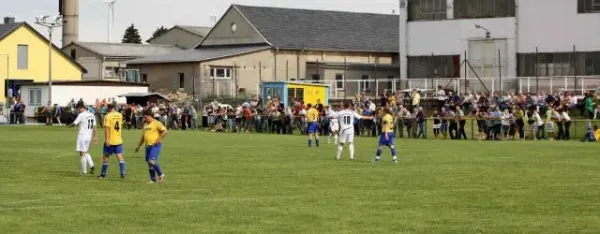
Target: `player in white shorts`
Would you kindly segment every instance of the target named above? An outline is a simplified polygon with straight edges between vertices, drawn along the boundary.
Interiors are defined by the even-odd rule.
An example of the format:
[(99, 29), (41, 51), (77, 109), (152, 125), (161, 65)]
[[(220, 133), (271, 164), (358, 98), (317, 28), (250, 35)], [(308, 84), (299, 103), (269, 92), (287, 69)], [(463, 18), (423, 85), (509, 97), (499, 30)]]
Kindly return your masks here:
[(76, 151), (79, 152), (80, 158), (81, 174), (83, 175), (87, 174), (87, 167), (89, 164), (90, 170), (90, 174), (93, 174), (95, 167), (91, 156), (88, 152), (90, 143), (93, 138), (94, 144), (97, 143), (96, 126), (96, 120), (94, 114), (88, 112), (84, 104), (82, 103), (77, 103), (77, 109), (79, 110), (79, 114), (73, 123), (68, 126), (70, 127), (77, 126), (79, 127), (79, 131), (77, 139)]
[(353, 143), (354, 139), (354, 118), (363, 119), (372, 119), (372, 117), (362, 116), (357, 113), (351, 109), (352, 103), (347, 101), (344, 105), (344, 110), (337, 112), (334, 116), (330, 117), (338, 120), (339, 124), (339, 142), (336, 155), (336, 160), (339, 160), (343, 151), (343, 147), (347, 142), (349, 148), (350, 156), (350, 160), (354, 160), (354, 147)]
[(338, 144), (339, 124), (339, 120), (336, 118), (334, 118), (338, 110), (335, 111), (331, 109), (329, 109), (327, 114), (330, 119), (330, 125), (329, 123), (330, 130), (328, 138), (328, 144), (330, 143), (332, 134), (334, 137), (334, 144)]

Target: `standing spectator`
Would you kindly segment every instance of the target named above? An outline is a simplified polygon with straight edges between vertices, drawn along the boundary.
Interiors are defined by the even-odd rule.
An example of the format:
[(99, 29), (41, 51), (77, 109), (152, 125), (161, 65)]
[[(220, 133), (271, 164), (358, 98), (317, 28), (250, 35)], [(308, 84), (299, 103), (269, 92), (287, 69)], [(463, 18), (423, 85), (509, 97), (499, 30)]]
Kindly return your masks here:
[(191, 112), (190, 106), (189, 104), (185, 104), (182, 113), (182, 121), (181, 126), (182, 124), (182, 130), (191, 129), (191, 117), (192, 113)]
[(59, 125), (63, 125), (62, 124), (60, 119), (63, 113), (62, 106), (61, 108), (58, 104), (54, 104), (54, 110), (55, 108), (54, 115), (54, 119), (55, 117)]
[(565, 122), (563, 118), (562, 112), (563, 112), (561, 108), (557, 109), (559, 110), (555, 110), (553, 114), (554, 114), (556, 121), (556, 125), (558, 129), (558, 133), (556, 137), (557, 140), (566, 140), (564, 128), (564, 124)]
[(433, 120), (433, 131), (435, 139), (438, 139), (440, 133), (441, 123), (441, 117), (437, 110), (434, 110), (434, 112), (432, 116)]
[(500, 140), (501, 138), (501, 127), (502, 123), (501, 121), (502, 111), (501, 113), (500, 108), (497, 104), (492, 114), (493, 122), (494, 123), (493, 128), (494, 131), (493, 132), (494, 140)]
[(501, 117), (502, 131), (502, 135), (503, 139), (508, 140), (509, 138), (510, 125), (510, 121), (512, 120), (511, 116), (507, 108), (502, 113)]
[(196, 130), (198, 127), (198, 114), (195, 107), (192, 105), (189, 107), (191, 111), (191, 115), (190, 126), (192, 130)]
[(422, 107), (418, 107), (418, 111), (416, 117), (416, 121), (418, 126), (418, 130), (416, 138), (420, 138), (422, 135), (423, 139), (426, 139), (425, 118), (425, 113)]
[[(49, 100), (43, 112), (46, 114), (46, 124), (47, 126), (51, 126), (53, 123), (53, 108), (50, 101)], [(18, 113), (17, 107), (16, 109), (15, 107), (15, 112)]]
[(449, 108), (447, 112), (446, 113), (446, 117), (448, 118), (449, 124), (449, 134), (451, 139), (454, 140), (458, 139), (458, 124), (456, 114), (454, 111), (454, 110), (459, 109), (459, 108), (455, 106), (450, 108)]
[(543, 120), (536, 109), (532, 109), (533, 113), (532, 115), (532, 119), (535, 123), (536, 128), (534, 129), (535, 135), (535, 139), (540, 140), (543, 138), (543, 134), (544, 122)]
[[(463, 111), (463, 110), (460, 109), (459, 106), (456, 106), (456, 114), (458, 121), (458, 134), (457, 139), (459, 139), (459, 140), (464, 137), (465, 141), (467, 138), (465, 129), (466, 121), (465, 115)], [(469, 107), (470, 109), (470, 106)]]
[(570, 140), (570, 133), (571, 119), (568, 113), (568, 111), (566, 111), (563, 109), (560, 110), (561, 117), (563, 121), (564, 135), (564, 140)]
[(519, 104), (514, 106), (514, 111), (513, 111), (515, 118), (515, 122), (518, 134), (519, 134), (520, 140), (524, 140), (524, 117), (524, 113)]
[(547, 106), (546, 108), (545, 117), (546, 131), (548, 135), (548, 140), (553, 141), (554, 139), (554, 125), (555, 117), (553, 108), (551, 106)]
[(589, 119), (594, 119), (594, 108), (592, 100), (592, 95), (588, 92), (585, 97), (585, 109), (587, 113), (586, 115), (587, 115)]
[(479, 135), (479, 141), (481, 141), (485, 139), (486, 133), (486, 122), (484, 114), (484, 111), (482, 111), (482, 108), (477, 108), (477, 110), (475, 116), (477, 123)]
[(412, 104), (413, 112), (416, 112), (418, 107), (419, 107), (420, 103), (421, 96), (420, 95), (419, 91), (417, 89), (413, 89), (413, 91), (411, 95), (412, 99)]
[(438, 89), (436, 93), (437, 104), (437, 108), (440, 110), (445, 106), (446, 100), (446, 94), (442, 86), (438, 86)]
[(445, 141), (447, 139), (448, 129), (448, 120), (447, 116), (448, 116), (446, 107), (442, 107), (440, 112), (441, 122), (440, 131), (443, 136)]

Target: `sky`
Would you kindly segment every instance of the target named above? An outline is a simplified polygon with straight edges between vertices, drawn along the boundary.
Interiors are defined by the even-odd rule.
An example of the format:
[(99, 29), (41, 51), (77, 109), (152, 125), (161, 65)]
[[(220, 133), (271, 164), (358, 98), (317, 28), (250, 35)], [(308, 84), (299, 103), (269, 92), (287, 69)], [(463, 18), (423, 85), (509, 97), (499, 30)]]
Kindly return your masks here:
[[(366, 12), (390, 14), (398, 10), (398, 0), (233, 0), (118, 0), (115, 4), (115, 21), (113, 27), (112, 42), (120, 42), (125, 28), (133, 23), (139, 31), (143, 41), (147, 40), (157, 27), (164, 26), (169, 28), (175, 25), (212, 26), (211, 16), (215, 15), (219, 19), (231, 4), (313, 9), (335, 10), (359, 12)], [(94, 42), (108, 42), (108, 9), (103, 0), (80, 0), (80, 16), (79, 41)], [(7, 16), (15, 17), (17, 21), (26, 21), (46, 37), (48, 33), (46, 29), (34, 24), (35, 17), (41, 15), (58, 15), (58, 0), (0, 0), (12, 2), (4, 5), (0, 9), (0, 18)], [(53, 42), (61, 46), (60, 36), (55, 36)], [(57, 29), (53, 35), (61, 35), (61, 29)]]

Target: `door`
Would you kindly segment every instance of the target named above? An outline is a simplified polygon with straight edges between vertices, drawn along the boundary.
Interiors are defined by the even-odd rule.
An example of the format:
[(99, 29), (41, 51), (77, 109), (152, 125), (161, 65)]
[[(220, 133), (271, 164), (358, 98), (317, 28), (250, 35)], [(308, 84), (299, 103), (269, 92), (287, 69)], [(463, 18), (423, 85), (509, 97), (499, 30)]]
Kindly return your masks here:
[(473, 40), (469, 42), (468, 60), (473, 69), (467, 69), (469, 78), (475, 78), (477, 74), (481, 78), (498, 78), (501, 74), (504, 75), (508, 73), (507, 64), (507, 41), (504, 39), (493, 39), (491, 40)]

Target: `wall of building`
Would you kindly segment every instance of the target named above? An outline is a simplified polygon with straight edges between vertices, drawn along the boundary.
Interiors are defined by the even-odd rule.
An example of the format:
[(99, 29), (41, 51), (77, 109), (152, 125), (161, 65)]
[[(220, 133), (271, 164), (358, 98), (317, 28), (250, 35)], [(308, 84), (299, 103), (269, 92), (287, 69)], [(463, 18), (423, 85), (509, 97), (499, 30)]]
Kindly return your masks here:
[[(241, 13), (233, 7), (225, 13), (202, 43), (203, 46), (214, 45), (228, 45), (251, 44), (265, 43), (264, 39), (252, 26), (247, 20), (245, 20)], [(235, 32), (231, 29), (234, 24), (235, 26)]]
[[(147, 79), (147, 83), (150, 84), (150, 90), (152, 91), (164, 93), (170, 93), (174, 91), (180, 91), (179, 87), (179, 73), (184, 73), (184, 82), (182, 91), (191, 94), (195, 91), (193, 87), (194, 82), (193, 77), (199, 77), (201, 73), (199, 63), (194, 62), (192, 63), (177, 63), (155, 64), (141, 64), (129, 65), (128, 68), (133, 69), (138, 69), (142, 77), (145, 75)], [(200, 84), (196, 84), (198, 88)], [(200, 81), (198, 78), (196, 81)]]
[[(86, 103), (94, 103), (98, 99), (116, 98), (118, 103), (125, 103), (126, 101), (124, 97), (117, 97), (120, 95), (131, 93), (144, 93), (148, 92), (148, 87), (117, 86), (70, 86), (54, 85), (52, 88), (52, 99), (53, 103), (63, 106), (70, 102), (72, 98), (76, 100), (82, 99)], [(48, 101), (48, 86), (44, 85), (24, 85), (21, 90), (22, 94), (22, 99), (26, 106), (25, 113), (26, 117), (34, 117), (36, 109), (41, 106), (45, 106)], [(31, 98), (29, 94), (31, 89), (40, 89), (42, 93), (41, 99), (41, 103), (30, 103)]]
[(149, 42), (151, 44), (160, 44), (173, 45), (183, 49), (188, 49), (193, 48), (199, 44), (202, 41), (203, 37), (194, 34), (177, 27), (176, 27), (164, 34), (156, 38), (151, 39)]
[[(8, 67), (9, 79), (21, 79), (39, 81), (46, 81), (49, 79), (48, 74), (48, 66), (49, 62), (48, 53), (48, 45), (47, 41), (37, 36), (36, 33), (27, 27), (21, 25), (21, 27), (0, 41), (0, 54), (7, 54), (5, 55), (0, 55), (0, 59), (6, 59), (7, 56), (9, 61)], [(80, 80), (83, 73), (78, 66), (70, 61), (68, 57), (64, 56), (59, 50), (53, 50), (52, 55), (52, 76), (53, 80)], [(28, 45), (28, 69), (17, 69), (17, 50), (18, 45)], [(4, 91), (5, 87), (4, 79), (0, 83), (0, 90)], [(0, 101), (5, 101), (4, 95), (0, 95)], [(0, 74), (1, 78), (5, 78), (5, 74)], [(6, 64), (6, 61), (0, 61), (1, 64)]]
[(96, 54), (75, 44), (70, 44), (62, 49), (63, 52), (69, 56), (70, 56), (73, 49), (75, 52), (75, 60), (85, 68), (88, 72), (85, 74), (83, 74), (83, 79), (90, 80), (98, 80), (102, 78), (102, 59)]
[(600, 13), (591, 13), (579, 14), (577, 10), (577, 0), (568, 1), (562, 0), (518, 0), (519, 40), (518, 49), (519, 53), (530, 53), (534, 52), (537, 45), (539, 52), (568, 52), (573, 51), (573, 44), (578, 51), (600, 51)]

